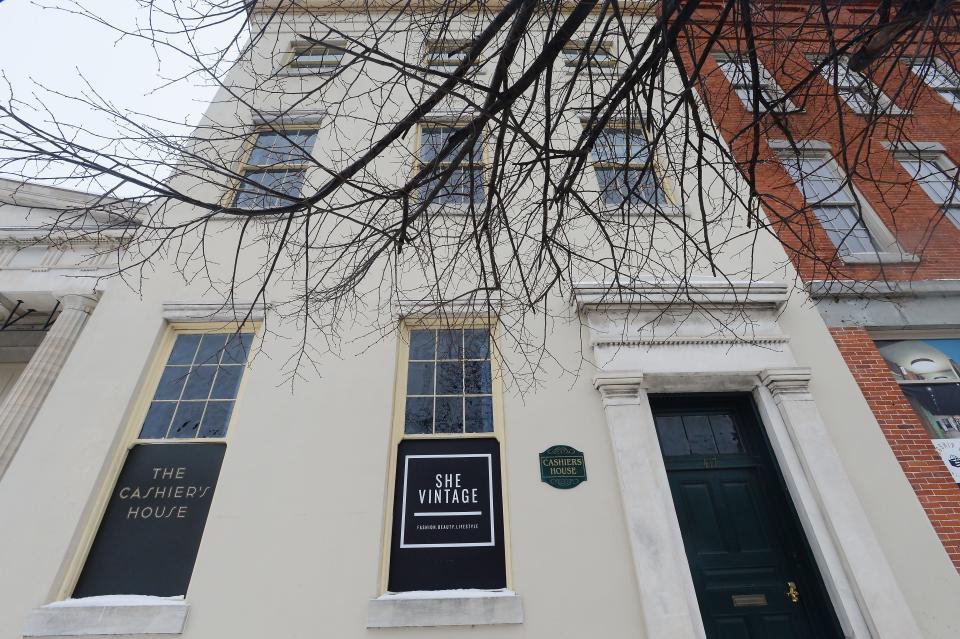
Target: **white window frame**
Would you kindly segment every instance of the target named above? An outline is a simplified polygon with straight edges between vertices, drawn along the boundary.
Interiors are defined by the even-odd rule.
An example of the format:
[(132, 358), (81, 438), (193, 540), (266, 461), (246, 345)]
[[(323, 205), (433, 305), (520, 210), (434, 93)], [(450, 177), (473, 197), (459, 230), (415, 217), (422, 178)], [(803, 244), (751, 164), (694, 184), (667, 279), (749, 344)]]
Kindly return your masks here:
[[(683, 215), (682, 209), (674, 206), (663, 171), (660, 159), (652, 146), (642, 125), (634, 118), (634, 126), (629, 125), (625, 118), (613, 118), (607, 124), (606, 129), (613, 130), (635, 131), (643, 135), (647, 142), (647, 162), (631, 162), (627, 157), (625, 162), (597, 160), (595, 150), (591, 152), (590, 162), (594, 170), (594, 178), (596, 180), (598, 205), (605, 216), (627, 211), (628, 205), (631, 215), (640, 217), (658, 213), (672, 216)], [(645, 167), (651, 171), (657, 187), (659, 201), (656, 207), (639, 201), (628, 204), (626, 198), (622, 203), (614, 204), (605, 202), (603, 191), (597, 170), (614, 169), (622, 166), (627, 170), (640, 170)], [(581, 125), (586, 126), (590, 120), (584, 114), (581, 118)]]
[[(444, 80), (443, 76), (433, 75), (437, 73), (452, 73), (467, 56), (471, 45), (471, 40), (452, 38), (441, 41), (429, 40), (424, 41), (422, 66), (429, 71), (428, 78), (432, 77), (436, 80)], [(479, 69), (479, 60), (475, 60), (469, 67), (467, 71), (468, 75)], [(444, 56), (444, 54), (457, 52), (453, 55)], [(450, 63), (444, 62), (445, 57)]]
[[(247, 138), (241, 150), (241, 159), (237, 171), (238, 177), (234, 182), (233, 186), (227, 190), (222, 201), (223, 207), (236, 207), (238, 198), (244, 187), (249, 186), (241, 179), (249, 173), (264, 172), (303, 172), (300, 197), (307, 184), (310, 165), (309, 159), (313, 154), (313, 150), (316, 145), (317, 132), (319, 128), (319, 116), (308, 119), (304, 118), (302, 122), (293, 121), (286, 123), (256, 126), (253, 131)], [(277, 163), (266, 165), (252, 164), (250, 160), (256, 148), (256, 142), (261, 134), (280, 134), (286, 131), (313, 131), (314, 138), (310, 148), (303, 148), (306, 153), (302, 161)], [(273, 206), (283, 206), (285, 202), (281, 202)], [(252, 207), (238, 207), (254, 209)]]
[[(133, 400), (132, 410), (124, 424), (120, 443), (107, 461), (105, 479), (96, 489), (91, 514), (83, 524), (74, 553), (64, 568), (64, 576), (56, 588), (54, 601), (31, 611), (25, 623), (24, 636), (49, 636), (105, 634), (179, 634), (183, 632), (190, 604), (185, 599), (143, 596), (140, 603), (128, 605), (95, 601), (84, 606), (68, 601), (77, 584), (91, 550), (130, 449), (144, 442), (173, 446), (201, 442), (229, 444), (235, 430), (233, 426), (249, 375), (249, 369), (259, 347), (261, 318), (241, 324), (228, 318), (223, 312), (223, 304), (197, 305), (188, 305), (191, 311), (202, 305), (205, 311), (204, 321), (188, 318), (178, 306), (172, 310), (176, 319), (170, 319), (164, 328), (162, 338), (147, 366), (147, 373)], [(253, 333), (252, 343), (236, 395), (234, 409), (229, 418), (225, 436), (216, 438), (192, 438), (157, 440), (140, 439), (139, 434), (177, 337), (182, 334), (234, 333), (239, 331)]]
[[(470, 202), (460, 202), (449, 199), (438, 197), (429, 202), (428, 206), (432, 209), (456, 215), (467, 213), (472, 205), (475, 209), (486, 206), (486, 193), (488, 174), (487, 168), (488, 162), (488, 150), (482, 133), (477, 142), (480, 147), (479, 162), (473, 161), (473, 170), (477, 171), (481, 178), (479, 198), (474, 194)], [(448, 128), (455, 129), (464, 126), (463, 119), (452, 116), (448, 118), (439, 117), (422, 120), (416, 128), (416, 146), (414, 155), (413, 175), (426, 165), (421, 158), (424, 130), (434, 128)], [(469, 159), (469, 153), (461, 162), (456, 171), (467, 171), (472, 170), (466, 165)], [(424, 186), (417, 188), (416, 199), (422, 200)], [(437, 170), (450, 166), (450, 162), (442, 162), (437, 165)]]
[[(380, 596), (368, 602), (367, 628), (381, 628), (415, 626), (475, 625), (523, 623), (522, 599), (513, 591), (512, 557), (505, 439), (504, 396), (498, 344), (501, 338), (499, 321), (494, 317), (487, 317), (479, 307), (476, 312), (461, 317), (442, 319), (414, 314), (401, 321), (399, 333), (393, 417), (388, 468), (379, 585)], [(392, 593), (387, 590), (390, 566), (398, 448), (402, 441), (422, 439), (467, 439), (472, 438), (497, 439), (500, 449), (500, 475), (502, 490), (502, 510), (506, 588), (494, 591), (438, 591), (438, 598), (425, 597), (424, 592)], [(411, 434), (405, 433), (405, 422), (410, 336), (412, 330), (474, 329), (485, 328), (490, 331), (490, 352), (493, 432)]]
[[(328, 75), (333, 73), (342, 65), (347, 43), (345, 41), (333, 40), (316, 43), (299, 40), (293, 40), (290, 45), (289, 51), (283, 57), (281, 66), (276, 72), (280, 75), (302, 76), (309, 75)], [(322, 47), (334, 51), (340, 51), (336, 60), (310, 62), (304, 61), (298, 62), (299, 57), (311, 49)]]
[[(821, 75), (830, 85), (849, 108), (856, 113), (863, 115), (875, 114), (880, 115), (906, 115), (910, 112), (900, 108), (875, 84), (865, 75), (849, 68), (847, 56), (840, 56), (824, 64), (824, 56), (808, 56), (808, 60), (815, 66), (823, 65), (820, 70)], [(859, 96), (866, 104), (861, 103), (851, 96)]]
[[(960, 230), (960, 183), (957, 166), (948, 158), (944, 147), (938, 143), (922, 143), (884, 143), (894, 157), (924, 191), (944, 216)], [(927, 162), (934, 164), (938, 170), (936, 175), (947, 179), (937, 181), (941, 184), (952, 181), (952, 189), (947, 198), (941, 197), (940, 193), (925, 179), (918, 179), (918, 173), (906, 163)]]
[(893, 235), (854, 184), (844, 173), (835, 160), (829, 143), (814, 140), (808, 141), (797, 141), (793, 147), (788, 140), (769, 140), (768, 143), (782, 162), (784, 169), (791, 178), (803, 197), (806, 204), (814, 215), (814, 205), (808, 204), (799, 179), (794, 170), (798, 159), (806, 159), (819, 160), (832, 169), (840, 180), (845, 180), (845, 187), (851, 192), (854, 202), (859, 205), (860, 221), (869, 235), (876, 250), (864, 252), (843, 252), (836, 246), (836, 255), (843, 262), (848, 264), (865, 263), (890, 263), (919, 262), (918, 258), (902, 249)]
[[(911, 71), (931, 90), (937, 93), (957, 110), (960, 111), (960, 75), (945, 61), (936, 57), (928, 58), (903, 58), (903, 62), (908, 65)], [(943, 86), (935, 86), (929, 82), (931, 73), (940, 75), (948, 83)]]
[[(577, 77), (584, 77), (584, 71), (589, 75), (598, 75), (605, 79), (613, 76), (611, 69), (617, 69), (620, 65), (616, 41), (608, 38), (600, 38), (590, 43), (585, 39), (570, 39), (562, 48), (560, 57), (563, 62), (563, 67), (571, 75), (579, 69), (581, 75)], [(599, 51), (604, 53), (606, 57), (598, 58), (595, 53)], [(587, 51), (588, 45), (591, 50)]]
[[(714, 58), (720, 70), (726, 78), (748, 111), (753, 112), (753, 84), (748, 60), (744, 57), (730, 54), (715, 54)], [(801, 111), (791, 100), (785, 97), (785, 93), (776, 81), (761, 62), (757, 60), (759, 76), (758, 83), (761, 94), (770, 104), (777, 102), (774, 112), (779, 113), (790, 113)], [(769, 111), (761, 101), (758, 106), (761, 113)], [(736, 69), (730, 69), (725, 65), (734, 65)]]

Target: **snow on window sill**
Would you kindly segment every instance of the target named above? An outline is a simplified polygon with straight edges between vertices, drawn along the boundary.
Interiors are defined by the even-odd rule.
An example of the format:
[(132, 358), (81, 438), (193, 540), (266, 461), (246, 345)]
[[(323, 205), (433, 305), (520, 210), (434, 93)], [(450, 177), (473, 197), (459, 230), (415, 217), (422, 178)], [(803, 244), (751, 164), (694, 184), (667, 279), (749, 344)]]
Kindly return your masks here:
[(397, 593), (388, 593), (368, 602), (367, 628), (414, 627), (471, 625), (516, 624), (524, 622), (521, 599), (517, 593), (507, 589), (495, 590), (459, 589), (438, 591), (417, 591)]
[(189, 607), (182, 597), (159, 597), (140, 595), (110, 595), (67, 600), (50, 603), (33, 610), (28, 616), (23, 632), (23, 637), (38, 637), (92, 635), (168, 634), (179, 634), (183, 632)]

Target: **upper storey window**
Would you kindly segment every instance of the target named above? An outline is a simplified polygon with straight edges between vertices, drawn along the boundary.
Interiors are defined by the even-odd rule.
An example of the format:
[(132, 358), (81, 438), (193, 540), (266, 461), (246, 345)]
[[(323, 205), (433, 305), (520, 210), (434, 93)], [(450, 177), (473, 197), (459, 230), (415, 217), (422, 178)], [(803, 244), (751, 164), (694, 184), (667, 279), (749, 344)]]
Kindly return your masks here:
[(467, 54), (471, 44), (466, 41), (446, 41), (444, 42), (429, 42), (426, 46), (424, 64), (430, 71), (449, 74), (454, 72), (467, 58)]
[(603, 202), (608, 205), (639, 204), (655, 205), (664, 201), (662, 189), (657, 179), (647, 139), (643, 131), (638, 128), (620, 126), (607, 128), (599, 135), (592, 151), (594, 158), (597, 178)]
[(490, 332), (488, 328), (471, 329), (431, 330), (412, 330), (410, 335), (404, 427), (404, 434), (448, 434), (493, 432)]
[(910, 156), (900, 155), (899, 160), (904, 167), (919, 184), (931, 199), (940, 206), (945, 216), (960, 229), (960, 197), (957, 170), (942, 153), (934, 155), (929, 154)]
[(290, 67), (299, 69), (303, 68), (332, 67), (340, 65), (342, 61), (344, 53), (341, 47), (331, 44), (299, 44), (294, 46), (292, 56), (289, 63)]
[(911, 69), (922, 81), (939, 94), (956, 109), (960, 110), (960, 75), (944, 61), (936, 58), (930, 59), (912, 59), (908, 61)]
[[(433, 198), (434, 203), (463, 204), (484, 202), (483, 157), (483, 146), (478, 142), (474, 147), (465, 153), (456, 168), (453, 167), (462, 150), (462, 144), (448, 151), (431, 173), (431, 177), (421, 189), (422, 197), (428, 197), (445, 177), (446, 181)], [(422, 124), (421, 129), (421, 141), (418, 159), (423, 166), (435, 161), (446, 145), (449, 139), (459, 131), (455, 126), (440, 124)]]
[(798, 184), (807, 203), (812, 209), (830, 239), (840, 254), (876, 252), (875, 244), (859, 212), (858, 203), (848, 183), (830, 159), (820, 156), (800, 156), (786, 162), (786, 167)]
[(594, 42), (580, 41), (570, 41), (562, 48), (562, 55), (565, 67), (571, 68), (602, 67), (615, 67), (618, 63), (614, 45), (609, 42), (599, 40)]
[[(748, 111), (752, 111), (754, 104), (754, 83), (749, 59), (732, 56), (717, 56), (717, 63)], [(760, 62), (756, 61), (759, 75), (756, 83), (760, 90), (759, 111), (766, 112), (772, 104), (776, 112), (785, 112), (796, 111), (797, 107), (789, 100), (785, 98), (782, 90)]]
[(241, 171), (241, 180), (236, 192), (234, 206), (241, 208), (269, 208), (287, 205), (300, 197), (310, 156), (316, 137), (316, 129), (292, 129), (257, 133), (246, 162)]
[[(861, 114), (879, 113), (894, 114), (904, 113), (879, 88), (863, 75), (850, 69), (846, 57), (841, 57), (825, 64), (821, 70), (823, 77), (834, 86), (838, 94), (854, 112)], [(810, 60), (815, 64), (819, 64), (823, 61), (817, 57)]]

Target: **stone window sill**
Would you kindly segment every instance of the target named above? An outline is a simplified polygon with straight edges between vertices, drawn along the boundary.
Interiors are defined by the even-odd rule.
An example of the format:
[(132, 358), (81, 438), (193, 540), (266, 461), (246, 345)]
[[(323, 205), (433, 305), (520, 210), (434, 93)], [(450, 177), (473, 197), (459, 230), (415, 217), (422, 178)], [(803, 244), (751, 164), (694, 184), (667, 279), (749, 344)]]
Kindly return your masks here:
[(466, 590), (422, 591), (398, 593), (387, 593), (369, 602), (367, 621), (367, 628), (417, 627), (506, 624), (518, 624), (524, 622), (521, 597), (511, 590)]
[(919, 263), (920, 259), (916, 256), (905, 252), (884, 251), (879, 252), (851, 253), (840, 255), (840, 259), (847, 264), (854, 264)]
[(66, 600), (45, 605), (31, 611), (22, 632), (24, 637), (80, 636), (88, 635), (175, 634), (183, 633), (189, 606), (181, 597), (157, 597), (133, 595), (118, 595)]

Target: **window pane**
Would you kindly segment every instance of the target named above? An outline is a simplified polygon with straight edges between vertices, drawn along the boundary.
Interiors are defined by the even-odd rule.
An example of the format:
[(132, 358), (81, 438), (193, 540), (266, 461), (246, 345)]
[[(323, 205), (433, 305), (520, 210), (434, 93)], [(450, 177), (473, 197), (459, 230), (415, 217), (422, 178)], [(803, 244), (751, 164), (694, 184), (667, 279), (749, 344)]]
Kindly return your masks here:
[(709, 419), (707, 415), (684, 415), (682, 419), (690, 449), (691, 455), (716, 455), (718, 452), (709, 423)]
[(434, 384), (434, 363), (430, 362), (409, 362), (408, 366), (407, 395), (429, 395), (433, 394)]
[(189, 438), (196, 437), (198, 432), (201, 419), (206, 402), (202, 401), (187, 401), (179, 403), (168, 437), (177, 438)]
[(270, 166), (275, 164), (302, 163), (308, 159), (316, 138), (316, 130), (290, 130), (282, 132), (266, 132), (258, 134), (249, 158), (248, 163), (252, 165), (263, 166)]
[(463, 395), (463, 361), (455, 361), (453, 362), (438, 362), (437, 367), (436, 395)]
[(678, 416), (659, 416), (655, 418), (655, 423), (662, 451), (664, 456), (684, 456), (690, 454), (690, 449), (683, 426), (682, 419)]
[(435, 359), (435, 355), (436, 331), (416, 330), (410, 333), (409, 356), (409, 360), (431, 360)]
[(237, 365), (232, 366), (223, 366), (216, 370), (217, 372), (211, 395), (211, 399), (235, 399), (239, 385), (243, 372), (243, 366)]
[(438, 352), (437, 359), (441, 360), (454, 359), (462, 359), (462, 349), (463, 331), (459, 330), (444, 330), (438, 332)]
[(318, 65), (329, 66), (334, 66), (339, 64), (344, 53), (336, 49), (321, 45), (317, 45), (301, 51), (296, 54), (292, 62), (292, 66), (314, 66)]
[[(221, 401), (204, 417), (209, 398), (224, 400), (235, 400), (240, 383), (253, 334), (207, 333), (206, 334), (178, 334), (168, 360), (181, 365), (168, 365), (162, 373), (154, 396), (155, 400), (151, 405), (142, 425), (140, 437), (150, 439), (161, 438), (221, 437), (226, 431), (233, 401)], [(219, 365), (215, 362), (220, 358), (237, 364)], [(200, 365), (201, 360), (211, 363)]]
[(710, 421), (717, 447), (720, 454), (733, 454), (745, 452), (733, 419), (731, 415), (720, 414), (710, 416)]
[(490, 361), (465, 361), (464, 381), (466, 394), (486, 394), (491, 393), (491, 375)]
[(155, 402), (151, 404), (139, 435), (139, 439), (160, 439), (166, 436), (172, 418), (177, 405), (176, 402)]
[(485, 329), (469, 329), (464, 331), (464, 340), (465, 358), (470, 359), (485, 359), (489, 358), (489, 330)]
[(194, 368), (187, 379), (183, 394), (182, 399), (187, 400), (206, 400), (209, 396), (214, 377), (218, 368), (214, 366), (200, 366)]
[(468, 397), (465, 399), (466, 409), (465, 424), (466, 432), (474, 433), (483, 432), (493, 432), (492, 401), (492, 397)]
[(202, 337), (200, 334), (182, 334), (177, 336), (167, 364), (188, 365), (192, 363), (199, 344)]
[[(426, 164), (436, 159), (446, 144), (449, 138), (459, 131), (452, 126), (423, 126), (421, 132), (421, 140), (420, 157), (422, 162)], [(479, 142), (473, 149), (462, 158), (461, 165), (467, 165), (471, 162), (478, 164), (482, 162), (482, 146)], [(458, 150), (466, 140), (456, 147), (448, 152), (443, 161), (450, 163), (458, 156)]]
[(458, 433), (463, 432), (463, 399), (460, 395), (455, 397), (436, 397), (436, 410), (435, 433)]
[(190, 370), (187, 366), (166, 366), (162, 374), (154, 398), (162, 400), (175, 400), (179, 399), (185, 381)]
[(220, 356), (225, 346), (228, 334), (207, 334), (204, 335), (197, 353), (195, 362), (198, 364), (217, 364), (220, 360)]
[(408, 434), (428, 434), (432, 433), (433, 423), (433, 397), (428, 397), (424, 398), (418, 397), (408, 397), (406, 401), (405, 419), (404, 432)]
[(223, 364), (245, 364), (249, 355), (253, 337), (253, 333), (242, 333), (229, 335), (222, 359)]
[(270, 208), (288, 205), (300, 197), (306, 173), (302, 170), (276, 170), (274, 171), (256, 171), (246, 172), (243, 177), (244, 181), (239, 188), (234, 204), (238, 208)]
[[(446, 178), (446, 182), (439, 189), (432, 200), (439, 203), (461, 204), (465, 205), (472, 202), (476, 204), (486, 201), (482, 169), (458, 169), (449, 172)], [(440, 181), (440, 175), (446, 175), (447, 169), (438, 166), (436, 173), (438, 177), (432, 178), (426, 181), (420, 191), (420, 197), (426, 199), (433, 193)]]
[(229, 401), (208, 402), (203, 418), (198, 437), (202, 438), (213, 437), (222, 437), (226, 436), (229, 419), (232, 412), (234, 402)]
[(597, 169), (597, 176), (604, 203), (611, 205), (619, 205), (625, 202), (650, 205), (654, 206), (663, 202), (662, 193), (657, 184), (652, 170), (644, 169), (633, 169), (619, 167), (613, 168)]

